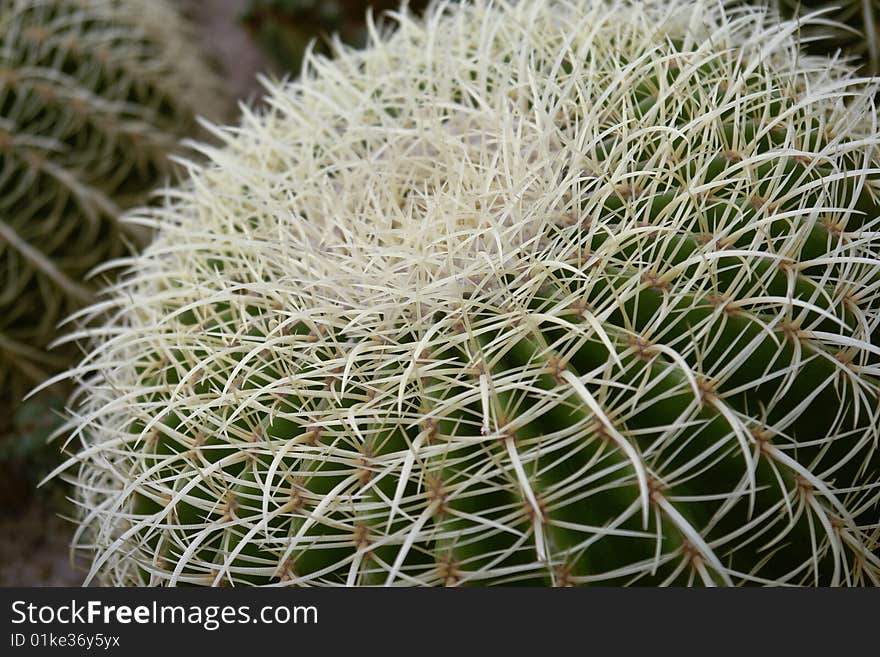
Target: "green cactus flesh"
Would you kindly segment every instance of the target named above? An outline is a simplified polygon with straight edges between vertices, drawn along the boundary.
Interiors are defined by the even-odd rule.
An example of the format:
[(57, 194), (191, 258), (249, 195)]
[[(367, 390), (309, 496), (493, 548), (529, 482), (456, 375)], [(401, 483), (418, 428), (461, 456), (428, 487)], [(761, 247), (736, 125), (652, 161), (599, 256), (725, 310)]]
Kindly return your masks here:
[(195, 112), (217, 117), (216, 86), (212, 72), (202, 63), (177, 12), (162, 0), (146, 3), (117, 0), (0, 0), (0, 390), (10, 398), (5, 410), (36, 384), (69, 363), (75, 349), (45, 350), (56, 334), (56, 325), (80, 307), (95, 300), (96, 282), (85, 278), (95, 266), (125, 253), (144, 231), (119, 222), (120, 210), (144, 202), (153, 186), (166, 182), (171, 172), (170, 154), (180, 152), (178, 141), (195, 128)]
[(93, 332), (92, 352), (74, 373), (80, 383), (73, 435), (80, 448), (68, 463), (83, 507), (77, 544), (93, 557), (90, 575), (110, 584), (184, 585), (795, 584), (878, 584), (880, 317), (878, 146), (872, 88), (861, 87), (845, 65), (798, 52), (795, 26), (751, 8), (729, 12), (698, 2), (608, 3), (586, 0), (489, 6), (480, 1), (417, 21), (404, 18), (396, 33), (332, 61), (314, 58), (303, 81), (272, 89), (264, 114), (248, 114), (187, 188), (156, 212), (161, 234), (114, 290), (113, 320)]

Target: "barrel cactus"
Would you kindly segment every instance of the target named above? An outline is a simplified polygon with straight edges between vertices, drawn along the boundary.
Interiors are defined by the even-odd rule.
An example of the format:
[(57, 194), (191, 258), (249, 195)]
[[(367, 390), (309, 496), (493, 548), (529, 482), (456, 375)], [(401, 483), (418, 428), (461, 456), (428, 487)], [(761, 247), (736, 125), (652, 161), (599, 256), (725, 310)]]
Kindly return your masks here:
[(367, 49), (309, 61), (301, 81), (271, 88), (264, 112), (249, 112), (178, 193), (143, 218), (160, 225), (159, 237), (112, 290), (111, 320), (89, 332), (90, 353), (76, 369), (65, 471), (77, 484), (81, 514), (75, 546), (91, 556), (89, 578), (113, 585), (463, 585), (532, 584), (877, 585), (880, 483), (880, 212), (878, 208), (879, 137), (873, 95), (845, 64), (799, 52), (796, 24), (754, 7), (729, 10), (701, 0), (441, 4), (423, 22), (401, 15), (394, 34), (375, 34)]
[(95, 284), (85, 278), (100, 263), (123, 254), (142, 237), (143, 230), (119, 222), (122, 209), (144, 202), (150, 189), (167, 180), (171, 170), (170, 155), (179, 151), (179, 139), (194, 132), (197, 114), (216, 117), (219, 106), (216, 79), (195, 48), (188, 27), (166, 0), (143, 2), (128, 0), (0, 0), (0, 389), (5, 400), (4, 417), (32, 386), (68, 364), (75, 351), (47, 351), (58, 323), (75, 310), (94, 301)]

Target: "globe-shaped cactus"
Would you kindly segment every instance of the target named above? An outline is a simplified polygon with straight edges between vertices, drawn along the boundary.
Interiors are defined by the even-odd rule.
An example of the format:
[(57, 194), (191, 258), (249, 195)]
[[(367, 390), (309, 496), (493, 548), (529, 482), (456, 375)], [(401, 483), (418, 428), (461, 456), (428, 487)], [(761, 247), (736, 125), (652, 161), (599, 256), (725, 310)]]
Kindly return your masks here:
[(128, 0), (0, 0), (0, 397), (9, 397), (2, 406), (4, 417), (30, 388), (69, 363), (75, 352), (45, 350), (56, 334), (56, 325), (77, 309), (95, 300), (95, 281), (86, 277), (99, 264), (123, 254), (142, 237), (143, 229), (119, 221), (122, 209), (144, 202), (153, 186), (167, 181), (171, 171), (170, 155), (180, 152), (179, 139), (195, 132), (197, 114), (215, 117), (220, 106), (217, 81), (194, 46), (188, 27), (167, 0), (143, 2)]
[(436, 9), (422, 22), (402, 16), (394, 35), (376, 35), (367, 50), (311, 60), (300, 82), (270, 88), (266, 111), (247, 114), (185, 187), (146, 217), (160, 226), (159, 237), (113, 289), (109, 321), (90, 332), (91, 352), (77, 369), (67, 469), (77, 481), (82, 512), (76, 545), (92, 557), (89, 578), (116, 585), (841, 584), (879, 584), (878, 534), (880, 397), (880, 212), (878, 208), (878, 137), (873, 95), (844, 64), (800, 52), (796, 24), (754, 8), (728, 10), (700, 1), (472, 3)]

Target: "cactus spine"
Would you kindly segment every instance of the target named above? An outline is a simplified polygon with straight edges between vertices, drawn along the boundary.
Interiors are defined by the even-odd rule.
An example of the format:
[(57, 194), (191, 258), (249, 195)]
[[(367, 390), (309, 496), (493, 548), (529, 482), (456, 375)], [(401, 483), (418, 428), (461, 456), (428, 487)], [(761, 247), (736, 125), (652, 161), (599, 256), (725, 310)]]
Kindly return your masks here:
[(376, 37), (364, 52), (344, 51), (335, 62), (313, 57), (301, 82), (271, 88), (266, 111), (247, 114), (182, 191), (147, 216), (162, 227), (158, 238), (114, 289), (111, 321), (91, 332), (91, 353), (71, 375), (80, 383), (70, 432), (78, 451), (65, 466), (77, 482), (82, 510), (77, 545), (92, 556), (90, 577), (114, 585), (249, 584), (339, 585), (640, 584), (878, 584), (878, 433), (880, 425), (880, 225), (875, 88), (862, 85), (846, 65), (799, 51), (796, 25), (761, 10), (685, 0), (547, 2), (441, 5), (422, 22), (401, 15), (395, 35)]

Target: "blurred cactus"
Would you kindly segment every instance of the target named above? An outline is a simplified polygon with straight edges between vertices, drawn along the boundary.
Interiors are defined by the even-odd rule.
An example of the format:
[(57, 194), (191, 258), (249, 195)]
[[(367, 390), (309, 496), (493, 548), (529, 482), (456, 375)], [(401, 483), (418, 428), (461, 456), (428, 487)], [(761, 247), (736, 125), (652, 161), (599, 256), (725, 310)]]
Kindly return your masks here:
[(111, 0), (0, 0), (0, 270), (3, 274), (0, 290), (0, 389), (16, 398), (65, 363), (64, 355), (44, 352), (58, 322), (92, 296), (92, 288), (83, 280), (88, 271), (106, 259), (124, 254), (128, 228), (118, 221), (119, 210), (144, 201), (147, 192), (171, 174), (169, 155), (178, 148), (178, 140), (195, 129), (195, 115), (216, 113), (214, 79), (193, 51), (188, 29), (165, 1), (146, 3)]
[[(316, 51), (324, 53), (328, 52), (327, 42), (331, 35), (338, 34), (343, 42), (358, 47), (366, 45), (368, 33), (365, 20), (369, 9), (376, 18), (386, 11), (397, 10), (401, 5), (401, 0), (250, 0), (249, 6), (243, 17), (243, 22), (254, 38), (267, 53), (281, 70), (296, 73), (300, 70), (304, 52), (312, 40), (316, 39)], [(410, 10), (416, 12), (423, 11), (428, 4), (427, 0), (413, 0), (406, 4)]]
[(195, 51), (189, 26), (167, 0), (0, 0), (0, 418), (0, 439), (16, 431), (13, 420), (20, 400), (27, 391), (69, 363), (73, 349), (48, 350), (60, 321), (93, 299), (97, 283), (87, 279), (88, 272), (107, 260), (124, 255), (143, 237), (144, 228), (127, 226), (118, 219), (122, 210), (145, 202), (149, 191), (172, 175), (169, 155), (179, 151), (179, 139), (195, 132), (197, 114), (216, 118), (220, 96), (214, 75)]

